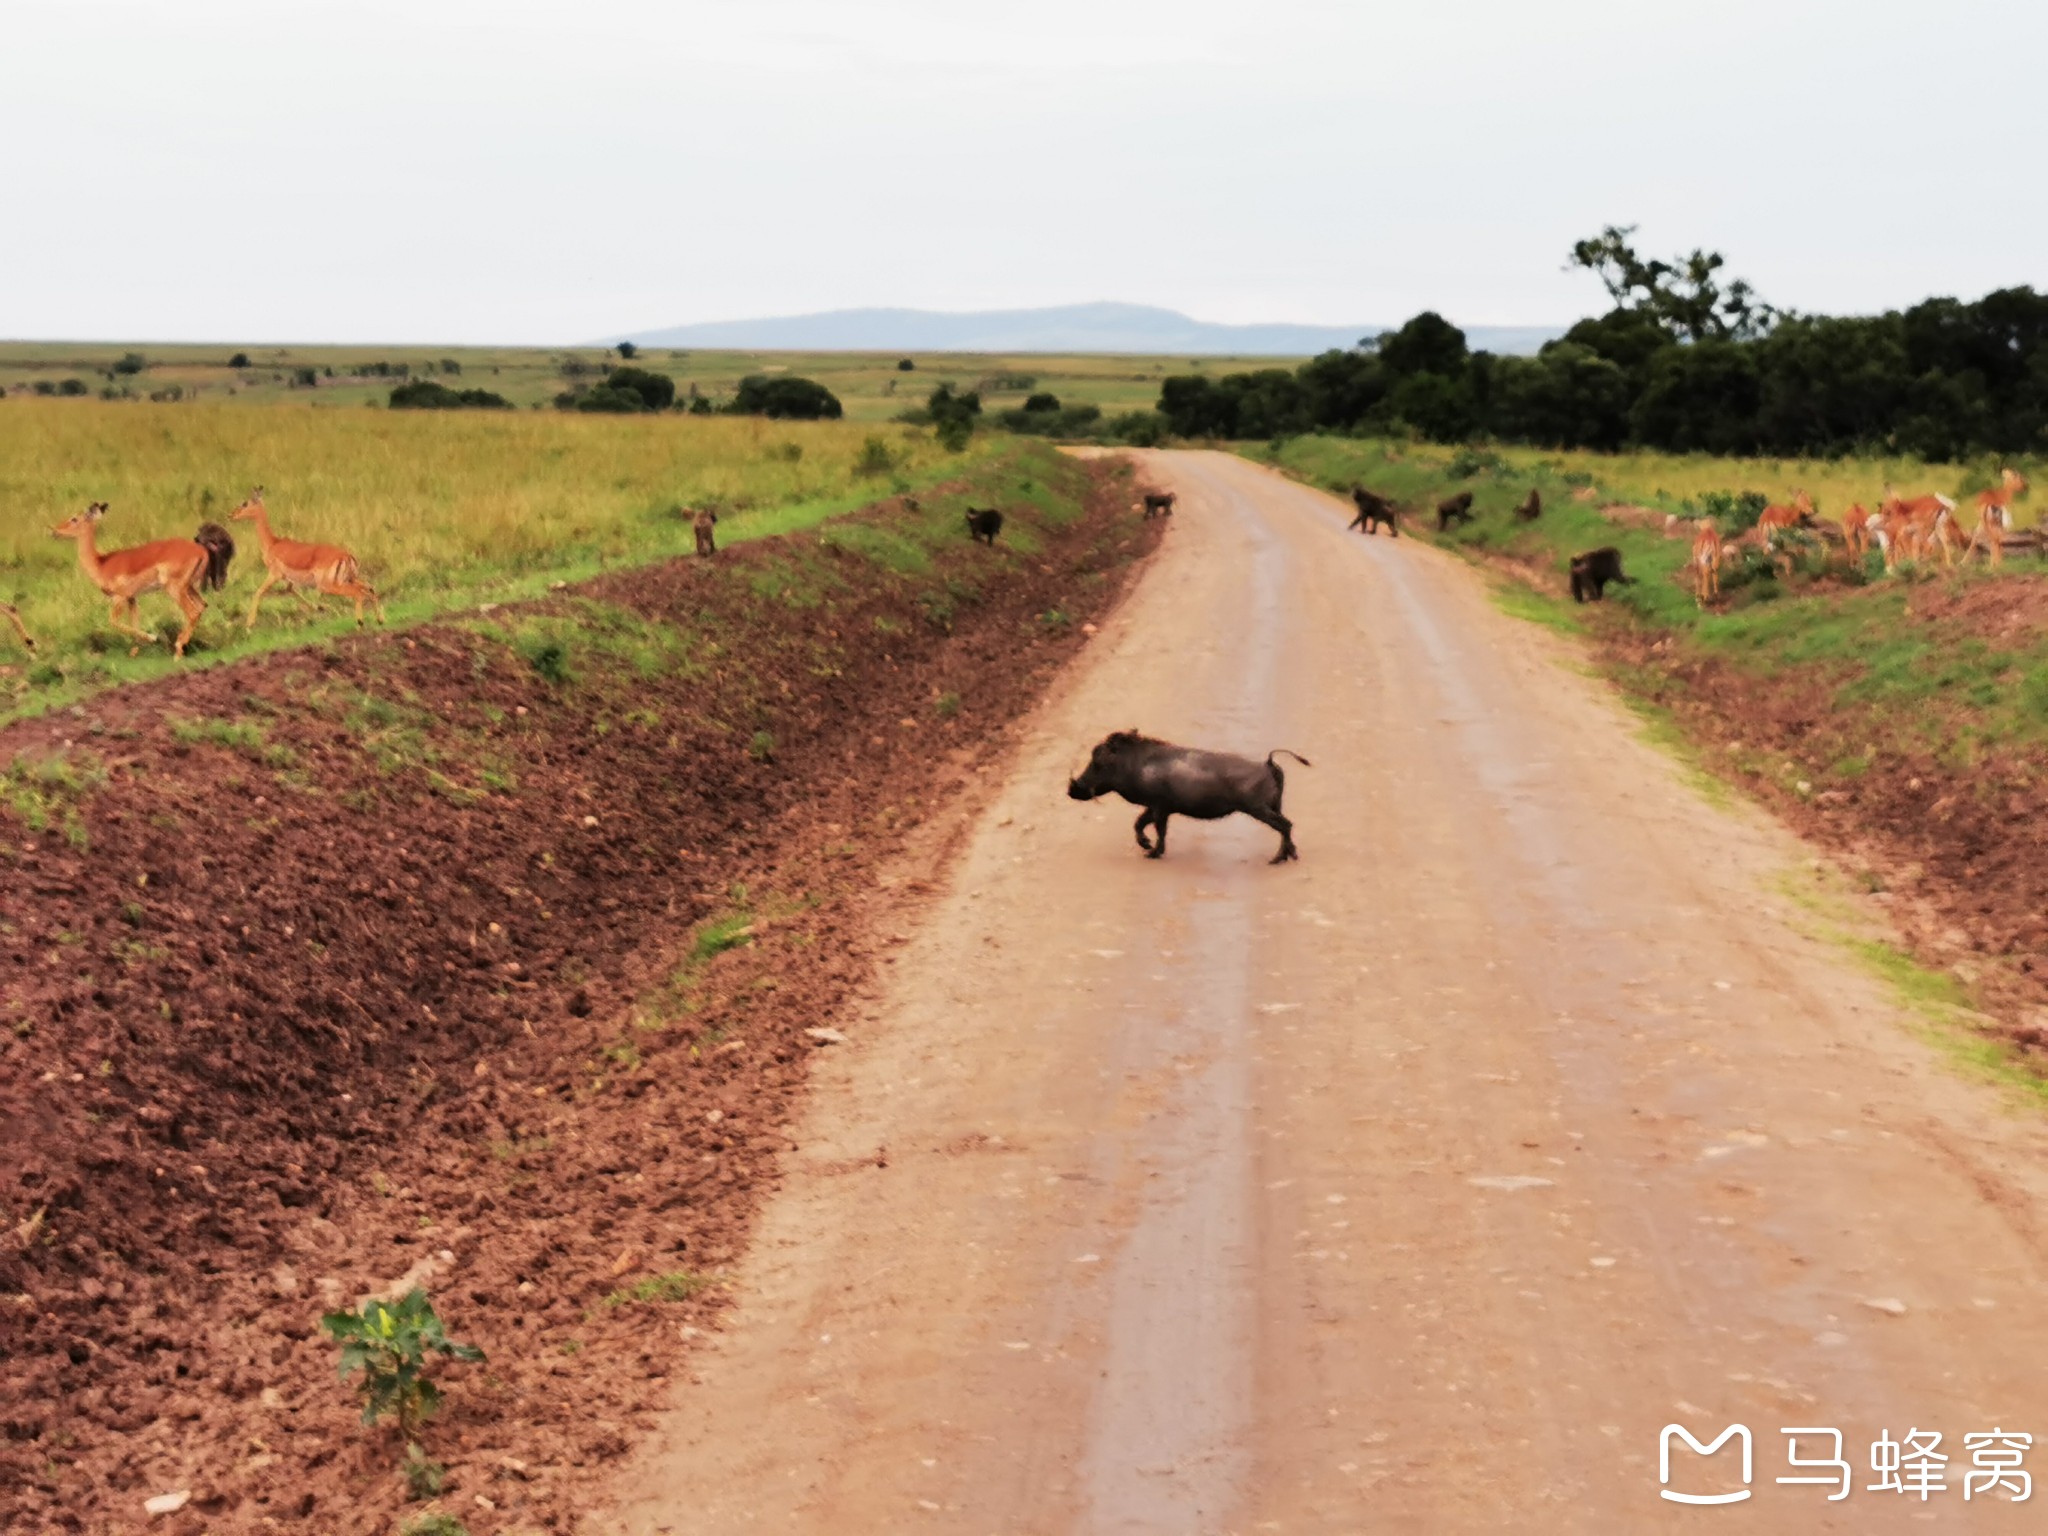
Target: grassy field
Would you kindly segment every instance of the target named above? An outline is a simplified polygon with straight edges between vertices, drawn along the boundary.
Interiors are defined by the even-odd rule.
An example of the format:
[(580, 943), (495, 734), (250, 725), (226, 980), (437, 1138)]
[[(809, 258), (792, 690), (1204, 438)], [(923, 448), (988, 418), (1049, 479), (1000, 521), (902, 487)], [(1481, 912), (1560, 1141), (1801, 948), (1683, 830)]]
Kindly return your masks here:
[[(620, 360), (603, 348), (497, 349), (402, 346), (290, 346), (95, 344), (0, 342), (0, 390), (11, 398), (69, 386), (96, 401), (108, 390), (119, 400), (234, 401), (241, 404), (289, 401), (325, 406), (383, 405), (398, 377), (364, 372), (380, 363), (459, 388), (488, 388), (522, 407), (545, 406), (573, 382), (589, 382)], [(683, 399), (694, 389), (715, 402), (729, 396), (744, 375), (785, 373), (817, 379), (840, 397), (849, 420), (881, 423), (918, 404), (942, 382), (981, 391), (988, 411), (1020, 407), (1032, 391), (1051, 391), (1065, 404), (1096, 404), (1107, 415), (1152, 408), (1166, 374), (1202, 370), (1221, 373), (1262, 366), (1293, 367), (1299, 359), (943, 354), (912, 355), (913, 371), (899, 369), (902, 354), (699, 351), (656, 348), (642, 352), (633, 364), (671, 375)], [(131, 353), (143, 361), (141, 372), (121, 373), (116, 366)], [(227, 366), (238, 351), (250, 360), (245, 369)]]
[[(1693, 517), (1705, 492), (1755, 490), (1783, 502), (1797, 486), (1810, 490), (1824, 516), (1856, 500), (1872, 506), (1888, 480), (1910, 495), (1935, 490), (1954, 496), (1994, 482), (1996, 464), (1928, 466), (1910, 460), (1758, 461), (1651, 455), (1548, 454), (1512, 449), (1475, 452), (1420, 445), (1308, 437), (1247, 452), (1340, 495), (1359, 482), (1409, 505), (1408, 531), (1433, 533), (1433, 503), (1457, 490), (1473, 490), (1475, 521), (1452, 529), (1441, 541), (1547, 571), (1560, 591), (1572, 554), (1608, 544), (1620, 548), (1635, 585), (1610, 589), (1608, 602), (1760, 677), (1820, 679), (1844, 715), (1872, 714), (1877, 738), (1927, 752), (1951, 767), (1967, 767), (1984, 748), (2048, 743), (2048, 630), (2019, 623), (1997, 644), (1927, 621), (1939, 604), (1915, 598), (1931, 585), (1950, 606), (1999, 577), (1978, 564), (1950, 573), (1933, 566), (1888, 579), (1874, 554), (1859, 571), (1802, 569), (1789, 580), (1763, 579), (1729, 590), (1722, 606), (1701, 610), (1685, 578), (1690, 540), (1615, 521), (1600, 508), (1615, 501)], [(1512, 599), (1524, 616), (1574, 628), (1590, 612), (1531, 593)], [(1533, 487), (1544, 494), (1544, 515), (1533, 525), (1516, 523), (1510, 511)], [(2048, 463), (2021, 461), (2014, 466), (2038, 484)], [(2039, 571), (2039, 561), (2015, 556), (2006, 572)], [(2039, 516), (2021, 501), (2016, 522), (2032, 525)], [(1828, 767), (1853, 777), (1860, 763), (1846, 760)]]
[[(95, 499), (111, 503), (99, 537), (102, 551), (192, 532), (202, 520), (221, 520), (259, 482), (280, 534), (351, 548), (397, 623), (484, 601), (511, 601), (607, 569), (689, 552), (694, 539), (680, 506), (717, 507), (721, 544), (784, 532), (888, 496), (967, 474), (993, 499), (1028, 498), (1052, 450), (999, 436), (977, 435), (963, 454), (946, 454), (926, 430), (865, 423), (777, 424), (749, 417), (613, 417), (560, 413), (329, 411), (291, 404), (250, 411), (229, 403), (105, 405), (97, 401), (27, 399), (6, 404), (11, 430), (0, 434), (0, 597), (16, 603), (43, 650), (29, 663), (0, 627), (0, 718), (57, 704), (112, 682), (157, 674), (172, 665), (161, 646), (136, 657), (106, 626), (106, 602), (78, 569), (73, 545), (49, 537), (48, 527)], [(305, 642), (350, 626), (340, 608), (317, 618), (274, 591), (252, 636), (240, 624), (262, 570), (252, 529), (236, 524), (238, 553), (227, 590), (209, 597), (193, 660)], [(142, 599), (143, 625), (174, 633), (172, 604), (159, 594)]]

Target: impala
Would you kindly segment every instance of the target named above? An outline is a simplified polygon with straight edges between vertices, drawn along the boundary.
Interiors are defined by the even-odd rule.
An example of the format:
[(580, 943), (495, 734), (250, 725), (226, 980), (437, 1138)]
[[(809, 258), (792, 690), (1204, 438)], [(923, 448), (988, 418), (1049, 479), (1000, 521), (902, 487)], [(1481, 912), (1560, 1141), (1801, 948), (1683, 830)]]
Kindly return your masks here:
[(215, 574), (224, 581), (227, 557), (216, 549), (195, 540), (171, 539), (103, 554), (96, 549), (96, 526), (106, 513), (107, 503), (97, 502), (51, 529), (52, 536), (74, 540), (83, 573), (111, 600), (110, 623), (116, 629), (152, 645), (159, 637), (137, 626), (137, 598), (160, 588), (179, 606), (185, 623), (174, 644), (174, 654), (182, 657), (206, 605), (197, 594), (201, 584)]
[(2001, 471), (2001, 486), (1978, 493), (1979, 521), (1964, 552), (1965, 560), (1982, 543), (1986, 546), (1989, 562), (1993, 566), (2001, 565), (2005, 534), (2011, 531), (2011, 502), (2029, 489), (2026, 480), (2008, 466)]
[(1703, 607), (1710, 598), (1718, 597), (1720, 568), (1724, 558), (1723, 539), (1713, 519), (1703, 519), (1693, 543), (1690, 563), (1694, 569), (1696, 584), (1696, 599)]
[(1886, 549), (1886, 570), (1893, 570), (1896, 556), (1902, 554), (1911, 560), (1926, 555), (1930, 544), (1939, 545), (1945, 567), (1953, 564), (1954, 544), (1959, 535), (1954, 522), (1955, 501), (1938, 493), (1907, 500), (1903, 499), (1887, 484), (1882, 510), (1883, 524), (1879, 538)]
[(1849, 557), (1852, 563), (1860, 563), (1873, 543), (1872, 514), (1860, 504), (1852, 504), (1842, 513), (1840, 521)]
[(303, 603), (309, 603), (301, 588), (312, 587), (320, 596), (335, 595), (354, 600), (357, 625), (364, 623), (363, 608), (366, 601), (375, 607), (380, 623), (386, 622), (384, 611), (374, 591), (360, 579), (357, 559), (340, 547), (312, 544), (280, 538), (272, 531), (263, 501), (263, 488), (258, 486), (232, 514), (234, 520), (254, 522), (267, 574), (251, 601), (246, 627), (254, 629), (263, 596), (280, 581)]

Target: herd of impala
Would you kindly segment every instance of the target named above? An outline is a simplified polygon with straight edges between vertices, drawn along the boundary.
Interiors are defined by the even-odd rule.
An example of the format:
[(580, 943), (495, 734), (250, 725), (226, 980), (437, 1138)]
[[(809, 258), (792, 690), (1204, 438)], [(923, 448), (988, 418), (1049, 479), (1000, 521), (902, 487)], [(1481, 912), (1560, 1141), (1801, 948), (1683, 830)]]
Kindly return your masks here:
[[(99, 501), (50, 529), (53, 536), (75, 541), (82, 572), (111, 602), (111, 627), (146, 644), (159, 638), (137, 624), (137, 600), (160, 589), (177, 605), (185, 621), (172, 649), (182, 658), (206, 605), (199, 593), (223, 588), (235, 549), (229, 531), (213, 523), (203, 524), (192, 539), (168, 539), (105, 553), (96, 548), (97, 528), (108, 507)], [(259, 486), (231, 513), (231, 520), (253, 523), (266, 573), (249, 606), (245, 627), (254, 628), (264, 596), (281, 583), (303, 604), (319, 607), (305, 592), (354, 600), (357, 625), (364, 623), (364, 603), (374, 606), (380, 623), (386, 618), (377, 594), (361, 579), (356, 558), (344, 548), (285, 539), (272, 530)], [(34, 651), (35, 644), (14, 606), (0, 603), (0, 609), (27, 649)]]
[[(1918, 562), (1938, 551), (1945, 566), (1953, 567), (1958, 551), (1965, 560), (1981, 547), (1993, 567), (2002, 563), (2006, 535), (2012, 530), (2012, 502), (2029, 488), (2025, 479), (2007, 467), (1998, 486), (1976, 494), (1976, 525), (1966, 538), (1958, 521), (1956, 501), (1937, 493), (1906, 500), (1888, 486), (1875, 514), (1860, 504), (1849, 506), (1839, 518), (1841, 535), (1851, 560), (1860, 563), (1873, 547), (1881, 552), (1887, 574), (1895, 572), (1900, 561)], [(1766, 506), (1754, 527), (1733, 538), (1724, 538), (1712, 518), (1703, 519), (1693, 543), (1690, 563), (1698, 600), (1703, 604), (1719, 594), (1721, 567), (1750, 550), (1789, 561), (1786, 546), (1797, 533), (1819, 530), (1813, 503), (1805, 491), (1797, 491), (1789, 505)]]

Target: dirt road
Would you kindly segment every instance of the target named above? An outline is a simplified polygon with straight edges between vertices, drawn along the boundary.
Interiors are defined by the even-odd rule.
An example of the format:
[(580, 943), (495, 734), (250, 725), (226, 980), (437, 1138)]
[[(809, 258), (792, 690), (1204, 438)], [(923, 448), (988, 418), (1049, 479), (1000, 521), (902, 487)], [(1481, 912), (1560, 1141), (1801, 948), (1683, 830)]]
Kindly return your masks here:
[[(1218, 1532), (2018, 1529), (2038, 1508), (1966, 1479), (1980, 1431), (2048, 1435), (2042, 1296), (2048, 1134), (2005, 1090), (1961, 1079), (1824, 926), (1855, 917), (1791, 840), (1757, 814), (1705, 798), (1547, 634), (1496, 611), (1473, 571), (1420, 544), (1343, 533), (1348, 508), (1221, 454), (1155, 454), (1146, 471), (1181, 495), (1167, 547), (1091, 655), (1043, 711), (847, 1044), (822, 1067), (788, 1180), (735, 1283), (738, 1307), (594, 1532)], [(1268, 868), (1274, 834), (1249, 822), (1175, 825), (1164, 862), (1139, 857), (1122, 802), (1070, 803), (1062, 786), (1089, 743), (1127, 725), (1185, 741), (1306, 754), (1287, 782), (1302, 862)], [(1737, 1422), (1754, 1437), (1748, 1500), (1705, 1510), (1659, 1500), (1660, 1429), (1676, 1421), (1706, 1442)], [(1872, 1491), (1871, 1442), (1938, 1430), (1943, 1492)], [(1735, 1441), (1708, 1461), (1678, 1447), (1670, 1491), (1743, 1492)], [(1792, 1468), (1784, 1426), (1807, 1428), (1797, 1454), (1823, 1461), (1839, 1428), (1854, 1490), (1778, 1483)]]

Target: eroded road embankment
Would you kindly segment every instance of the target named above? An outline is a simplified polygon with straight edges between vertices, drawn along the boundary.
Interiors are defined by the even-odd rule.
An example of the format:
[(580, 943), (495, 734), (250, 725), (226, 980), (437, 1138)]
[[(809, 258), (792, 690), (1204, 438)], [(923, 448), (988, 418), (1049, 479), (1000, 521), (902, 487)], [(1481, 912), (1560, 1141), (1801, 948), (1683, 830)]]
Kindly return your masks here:
[[(1825, 896), (1800, 847), (1760, 815), (1704, 800), (1546, 636), (1495, 611), (1471, 571), (1413, 542), (1346, 536), (1338, 503), (1225, 455), (1158, 454), (1144, 472), (1181, 493), (1167, 546), (1076, 674), (1039, 714), (998, 795), (814, 1093), (789, 1174), (733, 1287), (739, 1304), (593, 1533), (1649, 1530), (1706, 1520), (1741, 1530), (2004, 1529), (2031, 1508), (1961, 1497), (1966, 1433), (2042, 1429), (2043, 1130), (1992, 1090), (1954, 1077), (1820, 927)], [(1121, 803), (1070, 804), (1062, 780), (1103, 732), (1131, 725), (1185, 741), (1305, 753), (1286, 790), (1303, 861), (1273, 869), (1265, 828), (1178, 822), (1164, 863), (1140, 859)], [(1706, 1437), (1737, 1421), (1755, 1433), (1754, 1497), (1739, 1508), (1691, 1511), (1658, 1500), (1658, 1430), (1676, 1419)], [(1951, 1490), (1925, 1503), (1865, 1489), (1871, 1440), (1941, 1430)], [(1839, 1427), (1858, 1471), (1850, 1500), (1773, 1480), (1788, 1473), (1782, 1425)], [(1680, 1466), (1706, 1492), (1740, 1486), (1726, 1469)]]

